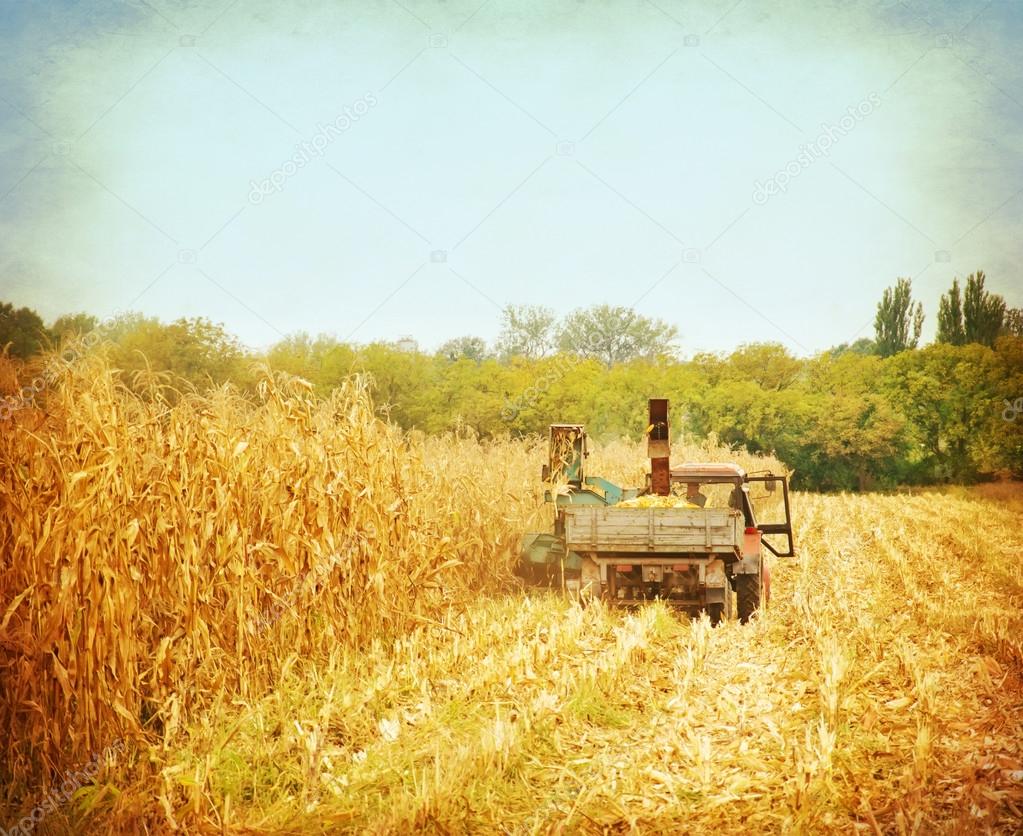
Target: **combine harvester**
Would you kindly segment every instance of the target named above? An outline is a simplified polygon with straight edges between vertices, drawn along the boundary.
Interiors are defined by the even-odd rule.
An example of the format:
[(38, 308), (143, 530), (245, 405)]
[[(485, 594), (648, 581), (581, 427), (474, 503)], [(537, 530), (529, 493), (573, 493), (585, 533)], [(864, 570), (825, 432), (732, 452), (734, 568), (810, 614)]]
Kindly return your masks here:
[[(770, 576), (762, 556), (763, 546), (779, 557), (794, 556), (787, 477), (766, 472), (750, 474), (732, 463), (687, 463), (671, 468), (667, 398), (649, 400), (648, 453), (652, 466), (644, 488), (622, 488), (600, 477), (585, 475), (587, 437), (582, 424), (550, 425), (549, 463), (542, 469), (546, 501), (555, 503), (554, 533), (530, 533), (523, 538), (519, 573), (531, 584), (560, 587), (570, 594), (626, 605), (657, 599), (693, 615), (706, 610), (713, 624), (736, 615), (744, 624), (770, 595)], [(776, 524), (758, 523), (750, 495), (751, 484), (763, 483), (769, 496), (781, 485), (784, 521)], [(764, 537), (784, 537), (785, 545), (779, 549)]]

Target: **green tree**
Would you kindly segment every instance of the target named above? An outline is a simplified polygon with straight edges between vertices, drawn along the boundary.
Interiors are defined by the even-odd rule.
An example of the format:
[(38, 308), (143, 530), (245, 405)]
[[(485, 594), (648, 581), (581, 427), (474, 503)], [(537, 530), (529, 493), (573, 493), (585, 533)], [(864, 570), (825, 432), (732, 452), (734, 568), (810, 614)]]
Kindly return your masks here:
[(1011, 308), (1006, 310), (1003, 325), (1003, 335), (1021, 337), (1023, 337), (1023, 308)]
[(532, 361), (546, 356), (553, 351), (556, 340), (555, 326), (556, 316), (553, 311), (546, 307), (533, 305), (507, 305), (502, 312), (501, 329), (495, 346), (501, 358), (522, 357)]
[(98, 327), (99, 321), (95, 316), (85, 313), (77, 313), (58, 317), (48, 329), (53, 342), (58, 345), (66, 337), (84, 336)]
[(966, 343), (978, 343), (992, 347), (1002, 329), (1006, 308), (1005, 300), (999, 295), (984, 290), (985, 276), (984, 272), (979, 270), (967, 278), (963, 301), (963, 330)]
[(795, 391), (768, 392), (752, 381), (735, 379), (722, 382), (708, 390), (690, 409), (691, 425), (699, 437), (714, 433), (725, 444), (742, 446), (754, 453), (792, 450), (798, 446), (798, 438), (804, 432), (809, 419), (811, 399)]
[(987, 436), (991, 441), (992, 470), (1006, 470), (1017, 479), (1023, 479), (1023, 415), (1017, 411), (1017, 406), (1023, 397), (1023, 335), (1017, 336), (1009, 334), (1001, 337), (996, 341), (994, 349), (1002, 365), (999, 396), (1001, 409), (998, 419)]
[[(655, 361), (640, 359), (617, 364), (610, 368), (597, 359), (582, 359), (569, 354), (576, 364), (565, 378), (552, 392), (552, 413), (557, 421), (571, 420), (575, 409), (579, 410), (580, 420), (588, 426), (596, 438), (606, 440), (624, 437), (641, 438), (648, 419), (648, 398), (652, 395), (671, 395), (671, 391), (664, 380), (663, 373), (666, 366)], [(682, 401), (673, 399), (671, 420), (676, 433), (682, 414)]]
[(922, 306), (919, 302), (913, 303), (910, 278), (899, 278), (894, 286), (885, 289), (878, 305), (875, 320), (875, 339), (879, 354), (884, 358), (917, 346), (921, 334), (924, 317)]
[(41, 351), (47, 342), (47, 333), (42, 320), (35, 311), (27, 307), (16, 309), (9, 303), (0, 303), (0, 354), (7, 350), (12, 357), (27, 358)]
[(223, 325), (204, 318), (182, 318), (168, 324), (161, 323), (158, 319), (131, 315), (121, 318), (111, 331), (113, 341), (112, 358), (118, 367), (127, 372), (150, 370), (158, 372), (170, 372), (200, 388), (232, 381), (244, 386), (248, 381), (246, 366), (247, 355), (235, 337), (226, 331)]
[(779, 455), (789, 458), (801, 473), (800, 482), (824, 490), (843, 489), (867, 490), (880, 482), (891, 485), (901, 474), (898, 465), (908, 446), (905, 419), (887, 399), (879, 394), (842, 393), (836, 396), (814, 399), (812, 417), (806, 424), (792, 449), (779, 448)]
[(400, 426), (406, 429), (415, 427), (428, 431), (433, 427), (435, 416), (458, 405), (442, 403), (439, 396), (439, 364), (434, 357), (415, 351), (402, 350), (392, 343), (372, 343), (359, 348), (355, 360), (355, 370), (369, 373), (372, 384), (371, 389), (378, 408)]
[(642, 316), (629, 308), (619, 306), (597, 305), (584, 309), (578, 309), (566, 317), (558, 335), (559, 348), (564, 352), (599, 360), (609, 368), (615, 364), (636, 359), (673, 355), (678, 334), (676, 327), (657, 319)]
[(963, 311), (958, 279), (954, 278), (951, 289), (940, 297), (936, 341), (942, 343), (954, 345), (965, 345), (966, 339), (963, 318)]
[(766, 390), (781, 390), (793, 384), (800, 374), (802, 363), (791, 355), (781, 343), (753, 343), (742, 345), (727, 358), (725, 365), (726, 376), (752, 380)]
[(273, 369), (310, 380), (314, 380), (320, 363), (315, 355), (312, 338), (304, 331), (289, 335), (272, 345), (266, 354), (266, 360)]
[(874, 340), (869, 338), (864, 337), (858, 339), (851, 343), (843, 343), (829, 350), (829, 354), (833, 357), (838, 357), (844, 354), (850, 353), (865, 356), (877, 354), (877, 346)]
[(452, 362), (461, 359), (467, 359), (476, 362), (481, 362), (489, 356), (486, 343), (482, 338), (471, 336), (464, 336), (447, 341), (441, 345), (437, 352), (438, 356)]
[(951, 480), (970, 481), (978, 472), (996, 467), (992, 451), (996, 434), (1006, 431), (1000, 418), (1008, 375), (1005, 361), (991, 349), (976, 343), (959, 347), (942, 344), (934, 344), (913, 352), (905, 352), (887, 362), (879, 382), (891, 403), (896, 403), (906, 417), (916, 452), (907, 462), (915, 471), (917, 481)]
[(306, 333), (300, 332), (288, 336), (272, 346), (266, 354), (266, 360), (272, 368), (292, 374), (312, 382), (319, 394), (326, 395), (356, 370), (356, 349), (324, 334), (313, 339)]
[(479, 362), (464, 357), (453, 361), (440, 358), (431, 360), (436, 364), (434, 394), (427, 402), (421, 402), (423, 416), (415, 426), (429, 432), (460, 432), (468, 428), (479, 437), (490, 437), (512, 430), (504, 410), (509, 389), (509, 377), (512, 373), (508, 365), (489, 358)]

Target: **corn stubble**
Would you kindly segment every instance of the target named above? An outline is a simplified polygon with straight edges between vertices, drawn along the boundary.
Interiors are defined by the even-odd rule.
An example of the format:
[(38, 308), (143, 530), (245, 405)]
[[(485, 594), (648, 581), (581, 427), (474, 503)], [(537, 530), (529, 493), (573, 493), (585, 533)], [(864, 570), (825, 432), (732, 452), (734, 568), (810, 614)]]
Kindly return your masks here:
[[(519, 532), (548, 525), (537, 482), (543, 443), (408, 435), (377, 419), (363, 381), (351, 379), (329, 401), (316, 400), (301, 381), (266, 374), (254, 404), (225, 389), (202, 396), (173, 390), (155, 376), (127, 388), (99, 357), (91, 357), (46, 395), (46, 410), (20, 409), (0, 433), (0, 729), (5, 748), (0, 771), (0, 824), (26, 814), (50, 787), (118, 739), (128, 744), (72, 801), (47, 816), (48, 829), (171, 832), (638, 832), (861, 831), (866, 833), (1015, 832), (1023, 823), (1023, 618), (1023, 560), (1017, 535), (1023, 497), (1015, 488), (881, 496), (793, 496), (799, 559), (775, 562), (772, 606), (749, 626), (681, 621), (658, 604), (623, 612), (515, 589), (511, 575)], [(641, 483), (643, 448), (621, 441), (595, 450), (588, 469), (625, 484)], [(730, 459), (727, 449), (674, 450), (674, 459)], [(743, 455), (747, 469), (781, 466)]]

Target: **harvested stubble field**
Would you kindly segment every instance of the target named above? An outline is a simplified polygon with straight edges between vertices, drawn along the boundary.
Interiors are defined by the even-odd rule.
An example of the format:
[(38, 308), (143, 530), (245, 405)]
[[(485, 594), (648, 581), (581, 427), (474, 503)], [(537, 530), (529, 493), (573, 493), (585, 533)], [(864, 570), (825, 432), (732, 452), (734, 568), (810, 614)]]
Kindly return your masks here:
[[(518, 590), (510, 573), (518, 533), (547, 523), (535, 478), (544, 454), (540, 443), (409, 436), (380, 421), (357, 380), (322, 403), (301, 382), (266, 376), (256, 404), (225, 390), (202, 396), (170, 389), (157, 379), (124, 382), (96, 356), (71, 369), (38, 407), (20, 409), (0, 433), (0, 787), (0, 823), (11, 829), (26, 815), (32, 832), (619, 832), (1017, 832), (1023, 824), (1023, 555), (1019, 533), (1023, 494), (1012, 485), (888, 495), (793, 496), (798, 559), (775, 562), (772, 605), (750, 626), (682, 621), (657, 604), (628, 613)], [(622, 442), (596, 451), (590, 468), (629, 484), (643, 471), (642, 447)], [(64, 800), (52, 792), (104, 749), (93, 778)], [(733, 458), (729, 450), (678, 449), (674, 458)]]

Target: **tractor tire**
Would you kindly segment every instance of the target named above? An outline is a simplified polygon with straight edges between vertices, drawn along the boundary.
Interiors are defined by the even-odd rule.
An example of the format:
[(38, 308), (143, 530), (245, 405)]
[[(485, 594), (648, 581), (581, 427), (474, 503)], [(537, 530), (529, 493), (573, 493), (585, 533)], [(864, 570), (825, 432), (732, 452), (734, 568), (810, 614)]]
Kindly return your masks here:
[(748, 623), (754, 612), (760, 608), (761, 604), (762, 585), (760, 575), (745, 574), (735, 576), (735, 585), (737, 601), (738, 618), (741, 623)]
[(714, 627), (720, 625), (723, 620), (724, 616), (725, 605), (722, 603), (712, 603), (706, 605), (706, 611), (708, 615), (711, 626)]

